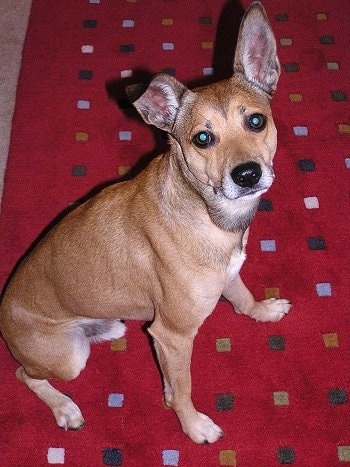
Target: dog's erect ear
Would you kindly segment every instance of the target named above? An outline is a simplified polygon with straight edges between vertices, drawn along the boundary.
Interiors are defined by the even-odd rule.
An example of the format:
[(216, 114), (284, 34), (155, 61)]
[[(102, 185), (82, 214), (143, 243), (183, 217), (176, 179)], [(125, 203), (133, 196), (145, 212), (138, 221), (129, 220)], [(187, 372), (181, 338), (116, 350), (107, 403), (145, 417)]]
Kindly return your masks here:
[[(163, 130), (171, 132), (182, 97), (187, 88), (169, 75), (160, 73), (155, 75), (147, 87), (142, 94), (135, 97), (136, 88), (128, 87), (127, 92), (132, 102), (146, 123), (151, 124)], [(140, 94), (139, 88), (137, 93)]]
[(276, 41), (265, 11), (260, 2), (254, 2), (248, 9), (243, 18), (240, 28), (237, 44), (234, 62), (234, 72), (244, 75), (245, 79), (254, 84), (270, 96), (275, 92), (280, 72), (280, 66), (276, 50)]

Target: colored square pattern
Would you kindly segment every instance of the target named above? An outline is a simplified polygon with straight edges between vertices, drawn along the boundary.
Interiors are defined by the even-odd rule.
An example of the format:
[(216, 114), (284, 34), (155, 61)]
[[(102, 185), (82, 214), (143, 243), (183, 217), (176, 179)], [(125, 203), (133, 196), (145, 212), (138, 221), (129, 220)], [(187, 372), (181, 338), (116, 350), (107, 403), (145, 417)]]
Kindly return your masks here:
[[(258, 323), (242, 315), (236, 316), (228, 300), (222, 300), (196, 337), (192, 362), (193, 398), (197, 409), (209, 415), (225, 432), (224, 438), (212, 446), (198, 446), (185, 439), (175, 415), (163, 405), (161, 379), (140, 323), (129, 322), (126, 337), (91, 347), (91, 357), (85, 370), (76, 381), (59, 383), (80, 406), (87, 424), (79, 433), (61, 432), (37, 399), (20, 386), (14, 374), (15, 365), (0, 339), (0, 353), (3, 375), (0, 379), (0, 412), (1, 426), (0, 465), (183, 466), (233, 466), (238, 467), (288, 465), (327, 467), (350, 464), (349, 409), (350, 380), (349, 365), (349, 252), (348, 243), (350, 152), (350, 53), (348, 45), (349, 2), (304, 2), (302, 6), (291, 0), (272, 0), (264, 2), (276, 39), (282, 74), (272, 105), (278, 134), (274, 185), (260, 200), (247, 247), (248, 260), (242, 269), (242, 278), (257, 299), (290, 298), (294, 308), (281, 322)], [(46, 0), (33, 0), (23, 59), (0, 220), (0, 274), (3, 285), (12, 267), (38, 235), (60, 211), (78, 206), (87, 193), (136, 171), (167, 144), (164, 135), (144, 124), (125, 97), (125, 86), (147, 81), (150, 75), (160, 70), (191, 86), (212, 81), (226, 74), (231, 67), (235, 17), (239, 19), (249, 2), (216, 2), (164, 0), (92, 0), (55, 2), (55, 8)], [(106, 92), (110, 82), (115, 82), (115, 94)]]
[(337, 333), (325, 333), (327, 334), (323, 334), (323, 341), (326, 348), (338, 348), (339, 346), (339, 342)]
[(282, 391), (278, 391), (273, 393), (274, 405), (277, 406), (288, 406), (289, 404), (289, 396), (287, 392)]
[(102, 455), (103, 465), (110, 466), (121, 466), (122, 464), (122, 453), (120, 449), (116, 448), (106, 448), (105, 450), (104, 448)]
[(236, 452), (233, 450), (221, 450), (219, 454), (219, 465), (222, 466), (231, 466), (235, 467), (238, 465), (237, 460)]

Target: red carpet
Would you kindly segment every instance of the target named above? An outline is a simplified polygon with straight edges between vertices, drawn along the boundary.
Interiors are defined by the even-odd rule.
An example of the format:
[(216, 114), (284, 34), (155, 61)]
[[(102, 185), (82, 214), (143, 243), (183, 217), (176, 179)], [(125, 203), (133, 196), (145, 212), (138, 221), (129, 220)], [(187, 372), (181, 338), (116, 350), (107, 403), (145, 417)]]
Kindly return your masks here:
[[(265, 196), (252, 228), (243, 278), (258, 298), (280, 295), (291, 300), (294, 306), (288, 317), (276, 324), (260, 324), (233, 313), (227, 303), (220, 303), (196, 339), (193, 361), (193, 397), (198, 409), (207, 413), (225, 430), (225, 438), (211, 446), (196, 446), (181, 433), (176, 416), (162, 405), (161, 382), (147, 338), (139, 323), (129, 323), (126, 339), (94, 347), (87, 368), (76, 381), (56, 385), (80, 405), (87, 423), (79, 433), (59, 431), (50, 412), (14, 375), (17, 365), (0, 340), (0, 466), (44, 466), (51, 464), (91, 467), (109, 465), (129, 467), (148, 466), (213, 467), (217, 466), (270, 467), (288, 464), (303, 467), (330, 467), (350, 465), (350, 397), (349, 228), (350, 111), (349, 2), (316, 0), (301, 3), (290, 0), (266, 0), (265, 5), (276, 35), (283, 72), (273, 106), (279, 134), (279, 145), (275, 164), (277, 180)], [(165, 70), (186, 82), (206, 81), (213, 65), (216, 77), (224, 76), (230, 67), (234, 29), (230, 30), (234, 10), (241, 12), (235, 2), (192, 0), (64, 0), (60, 1), (34, 0), (24, 52), (0, 224), (1, 240), (0, 280), (2, 285), (19, 257), (55, 216), (100, 183), (117, 177), (165, 144), (127, 108), (119, 90), (153, 72)], [(106, 82), (109, 94), (117, 97), (123, 105), (118, 107), (106, 91)]]

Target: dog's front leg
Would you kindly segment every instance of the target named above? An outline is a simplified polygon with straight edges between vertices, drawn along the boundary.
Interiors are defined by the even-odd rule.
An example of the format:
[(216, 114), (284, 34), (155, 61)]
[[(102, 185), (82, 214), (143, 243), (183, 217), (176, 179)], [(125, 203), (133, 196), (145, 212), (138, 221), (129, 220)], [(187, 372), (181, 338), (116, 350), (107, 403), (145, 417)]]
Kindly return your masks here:
[(255, 301), (254, 297), (244, 284), (239, 274), (237, 274), (233, 279), (232, 277), (226, 285), (222, 294), (232, 305), (237, 313), (246, 315), (251, 317), (258, 321), (262, 321), (264, 322), (269, 321), (276, 322), (283, 318), (289, 311), (291, 307), (291, 303), (285, 299), (266, 299), (259, 302)]
[(180, 421), (183, 432), (189, 436), (195, 443), (213, 443), (223, 436), (222, 430), (207, 416), (197, 411), (193, 405), (191, 397), (191, 380), (190, 367), (193, 343), (196, 332), (185, 335), (181, 332), (168, 329), (160, 320), (156, 320), (148, 330), (154, 339), (154, 344), (164, 380), (164, 392), (166, 404), (175, 411)]

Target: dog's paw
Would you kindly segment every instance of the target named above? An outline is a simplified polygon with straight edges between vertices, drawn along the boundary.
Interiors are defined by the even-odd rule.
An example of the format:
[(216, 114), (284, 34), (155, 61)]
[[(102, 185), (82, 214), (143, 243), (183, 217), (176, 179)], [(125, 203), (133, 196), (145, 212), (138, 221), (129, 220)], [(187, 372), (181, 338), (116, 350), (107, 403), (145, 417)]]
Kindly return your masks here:
[(275, 322), (279, 321), (291, 310), (292, 304), (288, 300), (284, 299), (280, 299), (270, 298), (271, 299), (266, 299), (256, 303), (252, 312), (250, 316), (257, 321), (268, 322)]
[(67, 396), (63, 396), (59, 403), (54, 407), (52, 409), (54, 415), (58, 426), (66, 430), (78, 430), (83, 427), (85, 422), (81, 412), (78, 406)]
[(213, 422), (208, 416), (200, 412), (196, 412), (196, 414), (188, 423), (186, 427), (183, 427), (183, 431), (196, 443), (201, 444), (206, 444), (213, 443), (222, 438), (224, 434), (220, 427)]

